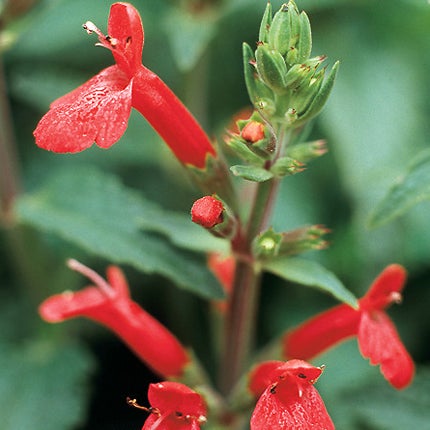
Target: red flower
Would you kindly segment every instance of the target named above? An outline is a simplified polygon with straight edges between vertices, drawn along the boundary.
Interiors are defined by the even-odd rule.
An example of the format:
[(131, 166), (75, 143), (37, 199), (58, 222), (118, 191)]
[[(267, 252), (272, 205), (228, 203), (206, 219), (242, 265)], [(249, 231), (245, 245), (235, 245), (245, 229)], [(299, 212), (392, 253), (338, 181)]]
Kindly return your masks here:
[(195, 201), (191, 209), (191, 217), (193, 222), (202, 226), (209, 229), (223, 222), (223, 214), (224, 208), (223, 203), (219, 200), (211, 196), (205, 196)]
[(141, 430), (199, 430), (201, 425), (206, 422), (207, 409), (203, 398), (196, 392), (185, 385), (175, 382), (163, 382), (149, 385), (148, 398), (151, 405), (151, 414), (147, 419)]
[(103, 35), (93, 23), (88, 22), (83, 26), (89, 33), (94, 32), (98, 35), (99, 44), (110, 49), (117, 64), (105, 69), (81, 86), (52, 103), (51, 108), (39, 123), (34, 133), (37, 146), (56, 152), (79, 152), (89, 147), (94, 143), (103, 148), (107, 148), (117, 142), (125, 131), (132, 106), (138, 110), (148, 121), (165, 141), (180, 161), (203, 169), (208, 154), (214, 156), (216, 153), (209, 139), (191, 114), (160, 78), (141, 64), (141, 59), (144, 37), (141, 19), (136, 9), (128, 3), (115, 3), (111, 7), (108, 25), (108, 36)]
[(176, 377), (181, 375), (189, 361), (188, 355), (184, 348), (174, 336), (160, 323), (145, 311), (135, 302), (130, 299), (127, 282), (121, 270), (115, 266), (107, 267), (107, 282), (92, 270), (74, 260), (70, 260), (69, 265), (72, 269), (79, 271), (93, 281), (96, 286), (90, 286), (78, 292), (67, 291), (61, 294), (50, 297), (40, 305), (39, 312), (43, 319), (49, 322), (59, 322), (72, 318), (80, 316), (89, 318), (107, 327), (115, 333), (134, 351), (137, 356), (156, 372), (165, 377)]
[(251, 419), (251, 430), (329, 430), (334, 429), (333, 423), (318, 392), (313, 385), (322, 373), (322, 368), (313, 366), (301, 360), (291, 360), (286, 362), (276, 361), (265, 362), (258, 366), (251, 374), (249, 387), (255, 396), (259, 397)]
[(372, 365), (380, 364), (383, 375), (394, 387), (400, 389), (405, 387), (412, 381), (414, 373), (414, 363), (401, 341), (393, 324), (385, 312), (384, 309), (393, 302), (399, 302), (406, 277), (406, 272), (402, 266), (393, 264), (387, 267), (374, 282), (365, 296), (359, 300), (359, 308), (355, 309), (345, 304), (339, 305), (309, 320), (285, 336), (283, 347), (285, 356), (306, 359), (310, 359), (328, 348), (345, 339), (353, 336), (357, 336), (359, 347), (363, 356), (370, 359)]

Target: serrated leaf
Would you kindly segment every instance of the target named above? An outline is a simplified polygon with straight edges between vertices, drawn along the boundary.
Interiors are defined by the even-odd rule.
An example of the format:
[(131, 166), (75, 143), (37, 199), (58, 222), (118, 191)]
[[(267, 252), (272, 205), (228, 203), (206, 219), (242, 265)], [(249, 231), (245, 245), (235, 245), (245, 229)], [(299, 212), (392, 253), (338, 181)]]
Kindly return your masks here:
[(385, 198), (381, 201), (372, 214), (369, 221), (369, 226), (373, 228), (378, 227), (400, 216), (413, 206), (425, 200), (430, 199), (430, 151), (426, 150), (421, 153), (417, 157), (411, 164), (403, 178), (391, 188)]
[(252, 166), (234, 165), (230, 169), (234, 175), (250, 181), (257, 182), (264, 182), (273, 178), (275, 176), (271, 172), (263, 168), (261, 168)]
[[(146, 273), (157, 273), (167, 277), (183, 288), (205, 297), (218, 298), (223, 296), (221, 287), (206, 267), (204, 256), (199, 254), (174, 247), (167, 237), (186, 246), (186, 239), (181, 230), (185, 225), (185, 219), (165, 212), (155, 204), (144, 199), (140, 195), (124, 186), (114, 176), (92, 169), (76, 168), (54, 176), (51, 183), (31, 194), (22, 196), (17, 202), (16, 209), (20, 221), (42, 230), (50, 232), (76, 244), (89, 252), (105, 258), (117, 264), (129, 264)], [(192, 232), (192, 228), (187, 227), (185, 231)], [(158, 232), (165, 236), (157, 235), (150, 232)], [(196, 238), (201, 235), (198, 231)]]
[(0, 375), (0, 406), (1, 428), (5, 430), (25, 429), (40, 430), (72, 430), (82, 423), (86, 414), (85, 408), (88, 396), (88, 387), (86, 383), (93, 368), (93, 362), (87, 351), (79, 346), (63, 346), (58, 349), (49, 344), (34, 341), (21, 347), (6, 345), (0, 345), (0, 364), (2, 371)]
[(332, 295), (339, 300), (354, 307), (358, 305), (354, 296), (341, 282), (334, 274), (315, 261), (298, 258), (292, 258), (280, 257), (263, 263), (263, 269), (277, 275), (286, 280), (315, 288)]

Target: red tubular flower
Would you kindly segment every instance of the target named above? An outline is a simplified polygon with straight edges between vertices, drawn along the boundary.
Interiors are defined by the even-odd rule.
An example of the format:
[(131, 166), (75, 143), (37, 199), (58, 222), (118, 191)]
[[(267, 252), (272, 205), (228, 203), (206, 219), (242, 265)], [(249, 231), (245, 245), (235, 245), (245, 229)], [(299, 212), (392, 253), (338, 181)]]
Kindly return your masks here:
[(202, 397), (196, 392), (185, 385), (175, 382), (160, 382), (162, 383), (150, 384), (148, 394), (148, 399), (151, 405), (151, 414), (147, 419), (141, 430), (199, 430), (201, 425), (205, 423), (207, 411), (205, 403)]
[(357, 336), (360, 351), (365, 358), (369, 358), (372, 365), (379, 364), (382, 374), (394, 387), (400, 389), (405, 387), (412, 381), (414, 373), (414, 363), (400, 339), (396, 329), (384, 310), (389, 305), (393, 302), (399, 302), (406, 277), (405, 269), (401, 266), (393, 264), (387, 267), (376, 279), (365, 296), (359, 300), (359, 308), (355, 309), (345, 304), (339, 305), (314, 317), (287, 334), (283, 341), (284, 357), (292, 357), (308, 360), (341, 341), (353, 336)]
[(93, 23), (87, 22), (84, 26), (88, 33), (96, 32), (99, 39), (99, 44), (110, 49), (117, 64), (105, 69), (81, 86), (52, 103), (51, 108), (39, 123), (34, 133), (37, 146), (56, 152), (79, 152), (89, 147), (94, 143), (103, 148), (107, 148), (116, 143), (125, 131), (132, 106), (136, 108), (148, 121), (169, 146), (180, 162), (204, 169), (208, 155), (216, 156), (216, 152), (209, 139), (195, 119), (174, 94), (160, 78), (141, 64), (141, 59), (144, 37), (141, 19), (136, 9), (128, 3), (115, 3), (111, 7), (108, 23), (108, 36), (103, 35)]
[(251, 430), (329, 430), (334, 429), (333, 423), (318, 392), (313, 385), (322, 373), (323, 368), (313, 366), (301, 360), (291, 360), (286, 362), (278, 361), (271, 361), (260, 364), (251, 374), (249, 387), (255, 396), (259, 397), (251, 419)]
[(93, 281), (96, 286), (90, 286), (78, 292), (67, 291), (61, 294), (52, 296), (40, 304), (39, 313), (44, 320), (54, 323), (81, 316), (91, 319), (107, 327), (120, 337), (138, 357), (156, 372), (164, 377), (180, 377), (189, 361), (189, 357), (185, 349), (167, 328), (146, 312), (135, 302), (130, 299), (127, 282), (121, 270), (115, 266), (107, 267), (107, 282), (92, 270), (74, 260), (70, 260), (69, 265), (72, 269), (79, 271)]

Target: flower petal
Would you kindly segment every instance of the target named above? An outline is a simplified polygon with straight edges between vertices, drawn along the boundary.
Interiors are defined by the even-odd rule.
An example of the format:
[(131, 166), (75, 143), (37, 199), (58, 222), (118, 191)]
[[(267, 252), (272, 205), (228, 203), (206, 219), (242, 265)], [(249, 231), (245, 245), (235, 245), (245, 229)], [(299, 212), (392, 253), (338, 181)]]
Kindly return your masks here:
[(370, 363), (374, 365), (380, 364), (381, 372), (388, 381), (396, 388), (400, 389), (404, 388), (412, 381), (414, 373), (414, 364), (412, 359), (401, 341), (394, 325), (388, 316), (383, 311), (374, 311), (372, 312), (363, 312), (360, 324), (358, 335), (359, 348), (363, 356), (370, 359)]
[(294, 386), (290, 391), (286, 385), (280, 389), (268, 387), (258, 401), (252, 415), (251, 422), (251, 430), (329, 430), (334, 429), (333, 423), (327, 412), (324, 403), (316, 389), (311, 384), (307, 384), (300, 395)]
[(202, 415), (206, 415), (206, 407), (205, 403), (200, 395), (187, 386), (181, 383), (169, 381), (165, 381), (154, 384), (150, 384), (148, 392), (148, 399), (152, 407), (155, 407), (160, 410), (163, 414), (172, 411), (176, 411), (180, 412), (184, 415), (198, 416)]
[(286, 334), (283, 340), (283, 353), (285, 358), (296, 358), (305, 360), (310, 359), (323, 352), (337, 343), (350, 337), (356, 335), (360, 318), (360, 312), (345, 304), (341, 304), (312, 318)]
[(70, 318), (81, 316), (87, 316), (92, 314), (94, 310), (104, 305), (109, 299), (101, 292), (99, 288), (93, 287), (88, 287), (80, 291), (76, 292), (67, 291), (63, 293), (52, 296), (45, 300), (39, 307), (39, 313), (44, 320), (51, 323), (60, 322)]
[(401, 265), (393, 264), (386, 267), (375, 280), (364, 297), (360, 301), (360, 309), (383, 309), (394, 301), (399, 298), (399, 294), (402, 290), (405, 284), (407, 274), (405, 269)]
[(141, 113), (171, 149), (180, 162), (204, 169), (208, 155), (216, 156), (216, 152), (210, 140), (194, 117), (165, 83), (153, 72), (141, 65), (134, 76), (133, 91), (133, 107)]
[(48, 112), (40, 121), (34, 133), (37, 145), (45, 149), (60, 153), (81, 151), (89, 147), (94, 143), (103, 148), (107, 148), (117, 142), (126, 130), (131, 109), (132, 89), (132, 80), (128, 80), (122, 71), (116, 65), (107, 68), (78, 88), (54, 102)]
[(132, 77), (140, 65), (141, 61), (144, 38), (142, 23), (139, 13), (131, 4), (118, 2), (111, 6), (108, 24), (108, 33), (111, 38), (115, 39), (115, 44), (112, 50), (114, 58), (119, 67), (131, 77)]

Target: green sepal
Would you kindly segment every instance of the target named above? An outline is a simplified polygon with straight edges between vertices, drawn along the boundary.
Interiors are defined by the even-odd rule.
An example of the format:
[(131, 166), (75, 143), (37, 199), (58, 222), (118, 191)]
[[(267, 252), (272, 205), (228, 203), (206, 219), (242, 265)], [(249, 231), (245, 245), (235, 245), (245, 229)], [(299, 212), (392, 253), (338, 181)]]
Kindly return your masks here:
[(249, 181), (258, 182), (264, 182), (273, 178), (275, 176), (271, 172), (261, 167), (250, 166), (238, 165), (230, 167), (231, 172), (236, 176), (244, 179)]
[(215, 157), (208, 153), (206, 160), (205, 169), (200, 169), (190, 165), (186, 165), (186, 170), (190, 177), (193, 183), (197, 185), (205, 194), (211, 195), (217, 193), (235, 212), (237, 199), (231, 182), (231, 178), (226, 164), (222, 158), (218, 156)]
[(257, 70), (260, 77), (265, 84), (274, 91), (278, 93), (281, 92), (281, 93), (285, 92), (286, 85), (285, 84), (285, 79), (287, 72), (287, 67), (283, 57), (278, 51), (271, 49), (266, 45), (260, 44), (255, 53)]
[(306, 111), (320, 91), (323, 83), (324, 77), (324, 70), (322, 70), (317, 73), (313, 75), (309, 75), (305, 81), (302, 84), (297, 92), (295, 104), (293, 106), (296, 110), (300, 118)]
[(294, 159), (290, 157), (281, 157), (273, 165), (270, 170), (274, 176), (279, 177), (289, 176), (298, 173), (302, 172), (304, 169), (304, 164), (299, 161)]
[(306, 163), (320, 156), (321, 156), (327, 152), (327, 148), (324, 140), (315, 140), (317, 141), (304, 142), (289, 146), (286, 149), (286, 155), (303, 163)]
[(257, 166), (262, 166), (265, 161), (264, 157), (258, 155), (239, 137), (233, 137), (225, 143), (227, 144), (234, 153), (242, 159), (247, 162)]
[(309, 19), (306, 13), (303, 11), (300, 15), (300, 34), (298, 43), (297, 48), (297, 62), (301, 63), (305, 62), (310, 56), (312, 49), (312, 38), (311, 27)]
[(250, 100), (256, 109), (263, 112), (264, 115), (270, 116), (277, 110), (273, 102), (274, 95), (271, 89), (264, 84), (259, 78), (256, 71), (254, 53), (248, 44), (244, 43), (243, 46), (243, 58), (245, 82)]
[(314, 117), (321, 111), (329, 96), (333, 87), (339, 66), (339, 61), (337, 61), (332, 68), (329, 74), (324, 82), (321, 87), (319, 91), (310, 104), (306, 110), (295, 123), (296, 126), (300, 125)]
[(259, 33), (259, 41), (262, 42), (267, 42), (268, 40), (269, 29), (271, 28), (272, 22), (272, 7), (270, 1), (268, 1), (260, 26)]
[(273, 19), (268, 36), (268, 40), (269, 46), (273, 49), (277, 50), (280, 54), (284, 56), (289, 49), (290, 45), (290, 19), (288, 7), (285, 3), (276, 13), (273, 18)]
[(254, 256), (258, 258), (269, 258), (277, 256), (279, 252), (282, 240), (282, 234), (276, 232), (272, 229), (268, 229), (257, 236), (254, 240), (252, 246)]
[(298, 9), (296, 5), (293, 1), (288, 2), (288, 7), (290, 19), (290, 32), (289, 49), (286, 54), (285, 59), (288, 66), (289, 67), (298, 62), (298, 54), (296, 46), (299, 40), (300, 36), (300, 15)]
[(312, 250), (319, 250), (327, 248), (328, 244), (324, 237), (329, 231), (324, 225), (312, 225), (295, 229), (282, 234), (282, 241), (279, 250), (279, 255), (288, 255), (288, 256), (300, 254)]

